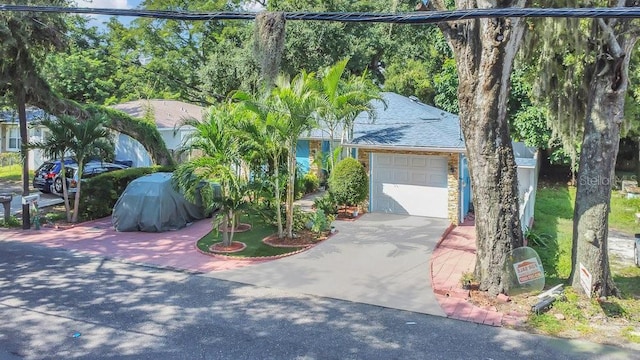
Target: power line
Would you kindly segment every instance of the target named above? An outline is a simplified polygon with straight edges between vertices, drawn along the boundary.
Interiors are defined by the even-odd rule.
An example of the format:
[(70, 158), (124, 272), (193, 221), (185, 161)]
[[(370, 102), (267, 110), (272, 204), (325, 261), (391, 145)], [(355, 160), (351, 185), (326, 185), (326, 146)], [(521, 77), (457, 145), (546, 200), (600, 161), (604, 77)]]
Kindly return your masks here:
[[(285, 19), (290, 20), (305, 20), (347, 22), (389, 23), (404, 24), (423, 24), (484, 18), (519, 17), (541, 18), (545, 17), (558, 18), (640, 18), (640, 7), (616, 7), (614, 8), (504, 8), (482, 9), (470, 9), (447, 11), (422, 11), (410, 13), (362, 13), (348, 12), (344, 13), (326, 12), (285, 12)], [(207, 21), (214, 20), (252, 20), (256, 18), (258, 12), (214, 12), (210, 13), (135, 9), (117, 9), (39, 6), (11, 5), (1, 4), (0, 11), (63, 13), (142, 17), (173, 20)]]

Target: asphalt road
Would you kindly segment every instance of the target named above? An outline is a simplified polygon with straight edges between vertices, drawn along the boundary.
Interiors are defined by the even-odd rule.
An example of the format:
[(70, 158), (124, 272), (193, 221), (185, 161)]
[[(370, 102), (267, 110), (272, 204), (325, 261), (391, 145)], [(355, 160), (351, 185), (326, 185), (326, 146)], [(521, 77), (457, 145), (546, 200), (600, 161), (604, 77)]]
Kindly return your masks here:
[(0, 359), (485, 359), (640, 359), (640, 354), (584, 342), (562, 340), (409, 312), (343, 301), (294, 294), (194, 275), (140, 266), (53, 249), (0, 240)]

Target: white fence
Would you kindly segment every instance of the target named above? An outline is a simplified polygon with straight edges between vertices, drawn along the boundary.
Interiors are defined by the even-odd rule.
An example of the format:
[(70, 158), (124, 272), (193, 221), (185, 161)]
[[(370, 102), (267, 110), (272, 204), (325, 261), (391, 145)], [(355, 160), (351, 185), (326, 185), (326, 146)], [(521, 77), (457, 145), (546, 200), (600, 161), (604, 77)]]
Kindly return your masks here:
[(523, 232), (533, 225), (535, 204), (539, 173), (540, 161), (537, 150), (534, 148), (527, 147), (522, 143), (514, 143), (514, 152), (518, 166), (519, 200), (519, 205), (520, 219)]

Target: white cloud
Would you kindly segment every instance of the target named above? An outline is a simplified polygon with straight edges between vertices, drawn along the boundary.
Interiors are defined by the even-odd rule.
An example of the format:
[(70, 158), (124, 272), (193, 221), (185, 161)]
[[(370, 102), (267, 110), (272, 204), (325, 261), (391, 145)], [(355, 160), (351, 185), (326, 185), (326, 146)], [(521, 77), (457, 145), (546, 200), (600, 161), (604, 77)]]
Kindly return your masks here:
[(133, 6), (129, 5), (127, 0), (76, 0), (78, 7), (97, 8), (121, 9), (126, 9), (133, 8)]

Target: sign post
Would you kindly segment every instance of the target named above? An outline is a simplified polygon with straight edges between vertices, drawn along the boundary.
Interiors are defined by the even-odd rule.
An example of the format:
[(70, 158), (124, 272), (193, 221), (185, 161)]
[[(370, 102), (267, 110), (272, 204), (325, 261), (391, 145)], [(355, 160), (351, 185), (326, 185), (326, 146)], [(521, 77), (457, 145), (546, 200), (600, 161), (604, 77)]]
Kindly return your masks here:
[(33, 222), (36, 230), (40, 230), (40, 219), (38, 205), (39, 198), (39, 194), (35, 194), (22, 197), (22, 201), (23, 209), (26, 208), (30, 210), (31, 215), (33, 218)]

